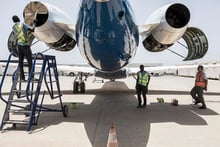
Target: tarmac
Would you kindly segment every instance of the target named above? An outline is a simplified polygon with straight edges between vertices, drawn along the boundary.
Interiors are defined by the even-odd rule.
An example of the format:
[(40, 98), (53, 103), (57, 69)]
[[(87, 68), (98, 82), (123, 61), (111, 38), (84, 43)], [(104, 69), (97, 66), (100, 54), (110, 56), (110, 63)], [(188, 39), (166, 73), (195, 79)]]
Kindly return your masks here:
[[(63, 94), (62, 99), (63, 103), (67, 105), (69, 109), (68, 117), (65, 118), (61, 112), (42, 112), (37, 125), (32, 127), (28, 133), (25, 126), (17, 125), (15, 129), (10, 125), (6, 125), (0, 134), (0, 146), (3, 147), (90, 147), (106, 147), (110, 128), (113, 123), (116, 130), (118, 146), (121, 147), (220, 147), (219, 137), (220, 127), (220, 81), (216, 80), (209, 80), (208, 90), (204, 95), (207, 106), (205, 110), (198, 109), (199, 106), (192, 105), (192, 99), (189, 93), (194, 84), (194, 79), (192, 78), (169, 76), (151, 77), (149, 88), (149, 93), (147, 96), (147, 108), (136, 109), (137, 103), (137, 97), (134, 89), (136, 80), (131, 77), (111, 82), (106, 79), (104, 84), (99, 81), (93, 82), (94, 77), (90, 77), (86, 82), (86, 94), (72, 94), (74, 76), (70, 77), (60, 76), (60, 85)], [(6, 83), (3, 87), (2, 93), (4, 98), (7, 98), (11, 83), (11, 77), (6, 77)], [(50, 99), (47, 94), (44, 104), (56, 108), (60, 107), (59, 101)], [(2, 116), (6, 105), (0, 100), (0, 120), (2, 120)], [(171, 105), (172, 99), (177, 99), (179, 105), (175, 106)], [(165, 103), (158, 103), (157, 98), (163, 98)]]

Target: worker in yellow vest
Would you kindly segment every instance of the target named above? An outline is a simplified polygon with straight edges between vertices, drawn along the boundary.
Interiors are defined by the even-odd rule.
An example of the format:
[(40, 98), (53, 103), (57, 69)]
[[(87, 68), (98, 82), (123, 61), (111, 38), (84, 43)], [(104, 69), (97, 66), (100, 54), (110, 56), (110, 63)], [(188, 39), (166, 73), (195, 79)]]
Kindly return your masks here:
[(31, 43), (30, 40), (33, 30), (34, 32), (34, 27), (32, 28), (25, 24), (26, 23), (21, 23), (19, 17), (15, 15), (12, 18), (12, 19), (14, 23), (13, 28), (12, 26), (13, 32), (14, 32), (17, 39), (17, 46), (19, 62), (20, 77), (24, 82), (25, 78), (23, 66), (23, 63), (25, 57), (27, 59), (29, 72), (30, 73), (32, 66), (32, 52), (30, 48)]
[(198, 108), (200, 109), (206, 109), (206, 106), (203, 95), (203, 90), (207, 90), (207, 88), (208, 80), (207, 80), (205, 72), (203, 70), (203, 66), (201, 65), (199, 65), (197, 69), (198, 71), (195, 78), (195, 84), (190, 93), (194, 100), (195, 100), (194, 105), (198, 104), (199, 103), (203, 104), (202, 105), (202, 106)]
[[(145, 108), (147, 104), (146, 93), (147, 95), (148, 89), (148, 85), (150, 80), (150, 76), (148, 72), (144, 70), (144, 65), (140, 65), (140, 70), (137, 74), (136, 89), (137, 94), (138, 98), (138, 104), (137, 108)], [(143, 102), (142, 104), (141, 93), (143, 97)]]

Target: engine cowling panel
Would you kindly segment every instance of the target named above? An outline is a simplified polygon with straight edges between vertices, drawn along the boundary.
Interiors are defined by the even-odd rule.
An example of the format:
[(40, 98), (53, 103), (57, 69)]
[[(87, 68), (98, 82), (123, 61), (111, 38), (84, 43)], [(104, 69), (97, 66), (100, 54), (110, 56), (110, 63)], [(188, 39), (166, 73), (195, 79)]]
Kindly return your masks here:
[(25, 23), (29, 25), (29, 26), (33, 26), (35, 19), (36, 21), (36, 25), (34, 33), (33, 33), (36, 38), (41, 41), (45, 43), (51, 48), (61, 51), (68, 51), (74, 48), (76, 44), (76, 42), (74, 38), (74, 32), (72, 28), (74, 28), (73, 23), (71, 22), (69, 17), (61, 10), (56, 7), (49, 4), (37, 1), (32, 1), (27, 4), (24, 9), (23, 14)]
[(146, 50), (153, 52), (157, 52), (162, 51), (173, 45), (173, 43), (174, 43), (181, 38), (187, 28), (187, 25), (189, 21), (190, 17), (190, 13), (187, 7), (182, 4), (176, 3), (178, 4), (167, 5), (157, 10), (150, 16), (150, 21), (149, 19), (147, 23), (151, 24), (155, 22), (155, 20), (159, 21), (157, 25), (151, 32), (151, 34), (145, 34), (147, 35), (143, 36), (143, 42), (142, 42)]
[(157, 41), (153, 36), (154, 35), (151, 35), (148, 37), (142, 42), (144, 47), (149, 51), (154, 52), (159, 52), (164, 50), (173, 45), (171, 44), (163, 44)]
[(183, 38), (185, 41), (187, 45), (188, 51), (188, 53), (185, 59), (183, 60), (185, 61), (189, 60), (193, 60), (201, 58), (207, 53), (208, 49), (208, 41), (206, 35), (205, 36), (204, 32), (197, 28), (193, 27), (188, 27), (186, 31), (183, 36)]

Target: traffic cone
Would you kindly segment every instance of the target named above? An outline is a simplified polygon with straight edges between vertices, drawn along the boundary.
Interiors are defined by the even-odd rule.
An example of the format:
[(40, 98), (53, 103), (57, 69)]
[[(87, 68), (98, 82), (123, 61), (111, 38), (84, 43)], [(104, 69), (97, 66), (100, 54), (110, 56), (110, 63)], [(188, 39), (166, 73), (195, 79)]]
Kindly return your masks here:
[(112, 123), (110, 130), (109, 129), (109, 134), (108, 138), (107, 147), (118, 147), (117, 138), (115, 128), (113, 124)]

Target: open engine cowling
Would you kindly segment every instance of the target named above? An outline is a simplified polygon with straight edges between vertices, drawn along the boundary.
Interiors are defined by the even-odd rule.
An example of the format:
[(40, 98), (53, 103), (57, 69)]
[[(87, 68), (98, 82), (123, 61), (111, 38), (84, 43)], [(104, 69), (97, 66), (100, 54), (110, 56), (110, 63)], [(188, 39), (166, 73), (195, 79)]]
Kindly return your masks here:
[(168, 48), (169, 47), (174, 43), (181, 38), (187, 28), (187, 25), (190, 19), (190, 13), (187, 7), (182, 4), (176, 3), (178, 4), (167, 5), (163, 7), (160, 8), (153, 13), (152, 14), (147, 22), (149, 24), (154, 24), (155, 27), (152, 29), (150, 34), (146, 34), (146, 35), (142, 37), (144, 38), (143, 43), (144, 47), (149, 51), (154, 52), (158, 52)]
[(187, 45), (188, 53), (185, 59), (183, 60), (185, 61), (189, 60), (193, 60), (201, 58), (207, 53), (208, 49), (208, 41), (206, 35), (205, 36), (204, 32), (197, 28), (193, 27), (188, 27), (186, 31), (183, 36), (183, 38), (185, 41)]
[(51, 48), (62, 51), (68, 51), (74, 48), (76, 44), (75, 38), (74, 35), (74, 26), (69, 17), (61, 10), (56, 7), (49, 4), (37, 1), (32, 1), (27, 4), (24, 9), (23, 14), (25, 23), (29, 25), (29, 26), (33, 26), (35, 19), (36, 21), (36, 25), (34, 33), (33, 33), (36, 38), (41, 41), (45, 43)]
[(190, 19), (190, 12), (188, 8), (182, 4), (176, 3), (178, 4), (173, 4), (162, 7), (154, 12), (150, 17), (147, 23), (152, 25), (153, 26), (150, 31), (150, 33), (147, 33), (143, 35), (143, 46), (149, 51), (153, 52), (157, 52), (162, 51), (168, 48), (178, 41), (181, 37), (184, 39), (187, 45), (188, 53), (184, 60), (184, 61), (188, 60), (192, 60), (202, 58), (206, 53), (208, 49), (208, 41), (205, 35), (200, 29), (193, 27), (188, 27), (188, 23)]

